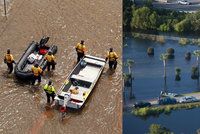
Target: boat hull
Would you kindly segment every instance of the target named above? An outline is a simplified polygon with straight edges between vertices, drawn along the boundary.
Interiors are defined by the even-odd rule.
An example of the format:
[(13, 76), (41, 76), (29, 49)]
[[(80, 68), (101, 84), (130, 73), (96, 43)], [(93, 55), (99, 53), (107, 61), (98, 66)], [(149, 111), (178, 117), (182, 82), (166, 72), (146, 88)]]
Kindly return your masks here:
[[(24, 67), (27, 63), (26, 64), (28, 56), (36, 49), (36, 46), (37, 42), (31, 42), (28, 47), (23, 54), (20, 59), (16, 64), (15, 68), (14, 69), (14, 73), (17, 78), (25, 80), (31, 80), (33, 76), (33, 73), (32, 72), (23, 70), (23, 65)], [(43, 57), (39, 62), (39, 66), (44, 70), (46, 67), (47, 63), (44, 59)], [(56, 45), (52, 45), (48, 50), (48, 51), (52, 51), (53, 54), (56, 54), (57, 52), (57, 47)]]
[[(105, 59), (100, 58), (88, 55), (86, 55), (75, 67), (70, 74), (63, 84), (58, 92), (57, 96), (55, 97), (55, 101), (56, 99), (58, 105), (66, 105), (67, 108), (77, 109), (81, 109), (84, 105), (88, 99), (94, 89), (94, 88), (102, 73), (106, 62), (105, 63)], [(71, 100), (66, 103), (68, 104), (64, 104), (64, 98), (65, 94), (69, 94), (69, 91), (71, 87), (75, 87), (75, 86), (79, 87), (79, 92), (81, 92), (79, 95), (72, 95)], [(87, 65), (83, 68), (79, 68), (82, 62), (82, 61), (86, 61)], [(78, 85), (74, 85), (73, 82), (74, 79), (78, 81), (79, 83)], [(80, 94), (84, 92), (85, 94), (81, 96), (82, 95)], [(80, 84), (81, 82), (85, 84)]]

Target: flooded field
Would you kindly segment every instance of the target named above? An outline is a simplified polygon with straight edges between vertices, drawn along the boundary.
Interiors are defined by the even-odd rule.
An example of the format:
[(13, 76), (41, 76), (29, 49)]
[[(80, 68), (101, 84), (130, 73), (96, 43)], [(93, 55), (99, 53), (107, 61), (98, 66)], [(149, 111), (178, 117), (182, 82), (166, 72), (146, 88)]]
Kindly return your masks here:
[[(27, 0), (13, 0), (8, 4), (9, 8), (7, 19), (2, 15), (0, 18), (0, 55), (2, 58), (9, 47), (16, 61), (17, 61), (32, 40), (39, 41), (43, 35), (51, 37), (49, 43), (58, 45), (58, 53), (56, 54), (57, 64), (55, 72), (51, 76), (47, 74), (44, 78), (40, 87), (34, 87), (16, 80), (14, 75), (8, 76), (6, 72), (7, 67), (1, 60), (0, 68), (0, 83), (1, 87), (0, 91), (0, 133), (6, 134), (15, 133), (28, 133), (33, 134), (60, 133), (58, 134), (67, 133), (72, 134), (87, 133), (110, 133), (112, 134), (121, 133), (122, 129), (122, 94), (121, 96), (122, 67), (119, 65), (115, 73), (113, 74), (109, 74), (107, 65), (94, 91), (90, 97), (83, 110), (78, 112), (72, 112), (68, 114), (64, 122), (60, 122), (59, 117), (59, 111), (52, 109), (46, 109), (46, 98), (45, 94), (42, 90), (42, 86), (50, 77), (53, 81), (56, 89), (58, 90), (62, 83), (73, 68), (76, 62), (76, 53), (73, 46), (82, 39), (84, 40), (89, 54), (101, 57), (105, 57), (106, 51), (111, 47), (113, 47), (120, 57), (120, 62), (121, 64), (121, 48), (122, 50), (121, 39), (121, 13), (122, 1), (111, 1), (103, 0), (99, 1), (95, 0), (74, 1), (68, 0), (35, 0), (31, 1)], [(1, 2), (1, 14), (3, 14), (3, 6)]]

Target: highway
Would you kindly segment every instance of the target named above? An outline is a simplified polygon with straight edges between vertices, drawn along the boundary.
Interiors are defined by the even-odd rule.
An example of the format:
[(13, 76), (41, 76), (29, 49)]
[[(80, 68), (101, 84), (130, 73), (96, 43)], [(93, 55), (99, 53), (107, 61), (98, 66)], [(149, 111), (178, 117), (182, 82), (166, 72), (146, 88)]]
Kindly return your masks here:
[[(165, 3), (167, 2), (159, 2), (155, 1), (152, 3), (154, 8), (164, 9), (168, 9), (182, 12), (195, 12), (199, 10), (200, 10), (200, 0), (189, 0), (187, 1), (191, 3), (190, 5), (186, 5), (178, 4), (178, 0), (170, 0), (172, 1)], [(140, 5), (144, 4), (139, 0), (135, 0), (135, 3), (139, 5)]]

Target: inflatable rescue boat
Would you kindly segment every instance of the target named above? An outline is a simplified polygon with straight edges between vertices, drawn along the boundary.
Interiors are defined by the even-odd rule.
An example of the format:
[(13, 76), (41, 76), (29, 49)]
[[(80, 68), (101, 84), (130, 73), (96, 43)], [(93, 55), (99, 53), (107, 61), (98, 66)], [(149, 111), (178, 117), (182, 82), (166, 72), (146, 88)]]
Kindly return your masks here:
[(49, 39), (49, 37), (43, 37), (40, 41), (39, 43), (34, 41), (30, 43), (28, 47), (25, 51), (23, 55), (22, 55), (20, 59), (16, 64), (14, 71), (15, 74), (17, 78), (23, 79), (26, 80), (30, 80), (32, 78), (33, 74), (31, 70), (32, 66), (36, 63), (39, 64), (43, 71), (46, 67), (47, 63), (45, 59), (45, 55), (50, 51), (53, 53), (51, 54), (56, 54), (57, 52), (57, 46), (55, 45), (48, 45), (47, 43)]

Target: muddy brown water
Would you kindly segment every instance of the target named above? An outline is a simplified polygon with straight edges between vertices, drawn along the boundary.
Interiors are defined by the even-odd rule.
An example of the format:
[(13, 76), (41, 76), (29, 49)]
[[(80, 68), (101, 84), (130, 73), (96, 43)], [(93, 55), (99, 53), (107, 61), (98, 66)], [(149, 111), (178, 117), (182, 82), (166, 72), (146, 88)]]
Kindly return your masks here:
[[(82, 39), (84, 39), (88, 49), (87, 53), (95, 56), (104, 57), (107, 50), (111, 47), (113, 47), (120, 57), (120, 63), (121, 61), (121, 46), (122, 39), (121, 35), (122, 17), (122, 2), (118, 0), (80, 0), (76, 1), (68, 0), (14, 0), (12, 1), (8, 1), (9, 12), (8, 13), (7, 20), (4, 16), (0, 16), (0, 56), (3, 58), (4, 53), (7, 49), (9, 47), (14, 56), (15, 60), (18, 60), (27, 47), (28, 43), (33, 40), (38, 41), (43, 35), (50, 36), (50, 40), (49, 44), (57, 44), (59, 48), (57, 55), (57, 64), (55, 72), (51, 75), (47, 75), (43, 78), (41, 86), (37, 87), (33, 87), (28, 84), (20, 82), (12, 75), (7, 75), (6, 70), (6, 65), (1, 60), (0, 67), (0, 133), (5, 134), (28, 134), (26, 133), (35, 134), (44, 134), (48, 133), (55, 134), (69, 133), (77, 134), (81, 133), (84, 134), (88, 133), (97, 134), (116, 134), (122, 132), (122, 96), (121, 92), (122, 88), (122, 67), (119, 65), (115, 73), (109, 74), (107, 65), (96, 86), (85, 106), (80, 112), (70, 112), (61, 123), (58, 110), (46, 108), (46, 97), (41, 88), (50, 77), (53, 81), (56, 89), (58, 90), (62, 83), (73, 68), (75, 64), (76, 56), (74, 49), (74, 45)], [(2, 2), (0, 6), (1, 15), (3, 13)]]

